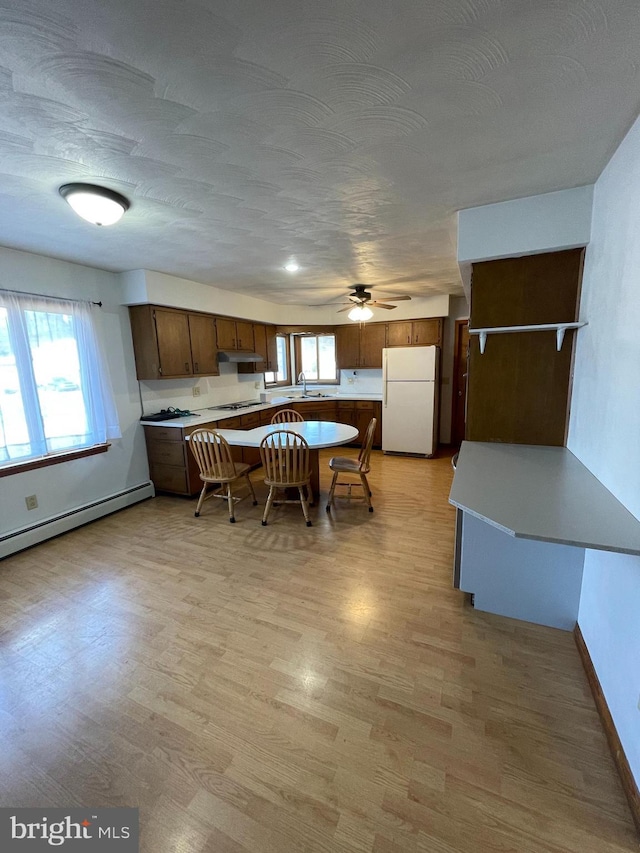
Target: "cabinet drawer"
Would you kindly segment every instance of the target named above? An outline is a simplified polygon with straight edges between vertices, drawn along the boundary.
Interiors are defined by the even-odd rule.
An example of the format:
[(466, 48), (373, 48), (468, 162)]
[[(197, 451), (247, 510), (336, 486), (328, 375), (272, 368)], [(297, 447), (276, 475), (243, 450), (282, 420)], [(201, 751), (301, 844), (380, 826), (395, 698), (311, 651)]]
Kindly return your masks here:
[(362, 410), (373, 411), (374, 407), (374, 401), (356, 401), (355, 405), (357, 410)]
[(242, 429), (248, 429), (256, 427), (260, 425), (260, 413), (256, 412), (250, 414), (242, 415), (240, 419)]
[(241, 417), (237, 416), (236, 417), (228, 418), (218, 421), (217, 428), (223, 430), (228, 429), (241, 429)]
[(158, 463), (177, 466), (185, 466), (184, 449), (184, 444), (171, 441), (149, 441), (147, 445), (148, 458), (151, 465)]
[(156, 489), (160, 491), (167, 491), (179, 494), (190, 494), (187, 482), (187, 472), (185, 467), (176, 467), (168, 465), (155, 463), (150, 465), (150, 476)]
[(175, 427), (173, 428), (169, 427), (151, 426), (145, 425), (144, 427), (145, 437), (147, 442), (160, 440), (164, 441), (181, 442), (183, 441), (182, 429)]
[(354, 400), (349, 402), (338, 402), (337, 407), (338, 411), (349, 411), (351, 412), (355, 410), (355, 404)]

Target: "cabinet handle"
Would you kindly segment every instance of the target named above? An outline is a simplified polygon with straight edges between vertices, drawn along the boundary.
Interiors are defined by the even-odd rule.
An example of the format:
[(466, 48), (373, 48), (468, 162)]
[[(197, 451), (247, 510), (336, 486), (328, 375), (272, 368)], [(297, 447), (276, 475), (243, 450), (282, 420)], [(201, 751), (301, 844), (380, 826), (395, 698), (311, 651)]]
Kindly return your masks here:
[(411, 339), (410, 336), (407, 336), (407, 344), (410, 344), (411, 343)]
[(194, 365), (194, 373), (199, 373), (199, 367), (197, 362), (195, 362)]
[(188, 373), (190, 372), (190, 366), (188, 362), (185, 362), (185, 372)]

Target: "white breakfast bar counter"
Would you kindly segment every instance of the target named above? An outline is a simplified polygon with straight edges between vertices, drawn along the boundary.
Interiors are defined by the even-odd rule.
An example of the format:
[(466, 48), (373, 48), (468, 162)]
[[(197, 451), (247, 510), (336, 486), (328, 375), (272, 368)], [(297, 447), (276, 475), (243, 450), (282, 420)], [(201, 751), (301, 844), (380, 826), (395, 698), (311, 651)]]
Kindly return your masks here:
[(457, 509), (454, 584), (462, 590), (473, 594), (475, 607), (482, 610), (571, 631), (577, 622), (585, 548), (640, 555), (640, 523), (567, 448), (478, 442), (462, 442), (449, 499)]

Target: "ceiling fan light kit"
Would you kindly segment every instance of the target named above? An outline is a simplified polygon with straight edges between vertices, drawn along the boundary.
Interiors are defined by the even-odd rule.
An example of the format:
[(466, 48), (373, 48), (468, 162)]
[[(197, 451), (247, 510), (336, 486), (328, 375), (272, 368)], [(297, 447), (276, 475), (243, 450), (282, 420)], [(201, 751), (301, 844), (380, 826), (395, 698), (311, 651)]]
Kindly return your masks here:
[(373, 316), (373, 312), (367, 305), (357, 305), (351, 309), (348, 314), (348, 318), (354, 322), (364, 322)]
[(407, 295), (401, 295), (393, 297), (381, 297), (374, 300), (364, 284), (355, 284), (352, 292), (348, 294), (348, 300), (347, 307), (339, 309), (339, 313), (348, 311), (348, 318), (354, 322), (364, 322), (373, 316), (373, 312), (370, 308), (379, 308), (390, 310), (398, 307), (388, 303), (392, 302), (409, 300), (412, 298)]
[(89, 222), (98, 226), (112, 225), (119, 221), (123, 215), (130, 207), (130, 202), (122, 195), (112, 190), (95, 185), (80, 183), (63, 184), (59, 189), (59, 193), (79, 216)]

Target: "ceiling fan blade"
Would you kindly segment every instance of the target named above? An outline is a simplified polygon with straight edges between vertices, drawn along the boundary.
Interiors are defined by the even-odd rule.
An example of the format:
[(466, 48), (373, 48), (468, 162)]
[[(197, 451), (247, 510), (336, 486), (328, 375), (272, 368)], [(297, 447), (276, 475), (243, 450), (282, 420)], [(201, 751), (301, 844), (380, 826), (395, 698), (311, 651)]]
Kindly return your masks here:
[(350, 303), (344, 308), (339, 309), (337, 313), (341, 313), (352, 310), (354, 306), (352, 306), (354, 305)]
[(393, 297), (378, 297), (376, 301), (379, 302), (389, 302), (404, 301), (411, 300), (411, 297), (407, 295), (400, 295)]
[(374, 307), (391, 310), (397, 307), (397, 306), (384, 303), (383, 302), (374, 301), (367, 304)]
[(366, 304), (367, 300), (360, 295), (353, 294), (349, 294), (348, 297), (351, 301), (357, 304)]

